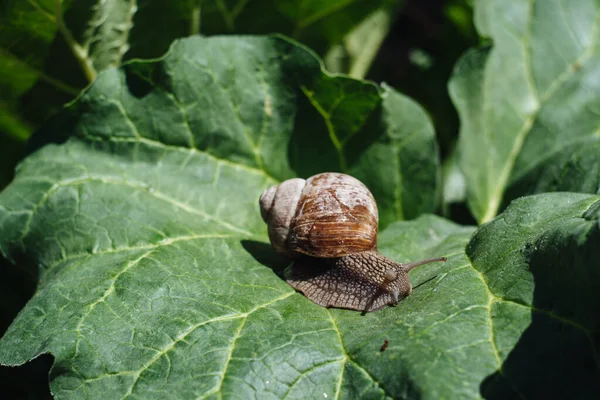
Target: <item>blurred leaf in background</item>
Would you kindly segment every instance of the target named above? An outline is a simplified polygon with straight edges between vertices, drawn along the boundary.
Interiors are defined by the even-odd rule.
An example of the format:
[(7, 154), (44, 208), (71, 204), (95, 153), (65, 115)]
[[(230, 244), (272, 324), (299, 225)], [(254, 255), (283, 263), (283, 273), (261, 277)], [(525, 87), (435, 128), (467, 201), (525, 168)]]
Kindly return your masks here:
[(407, 0), (391, 28), (390, 33), (385, 39), (366, 78), (378, 81), (384, 81), (401, 92), (413, 98), (426, 108), (433, 120), (443, 159), (449, 154), (458, 135), (458, 116), (448, 94), (446, 86), (456, 61), (467, 49), (480, 43), (472, 21), (473, 10), (469, 0), (454, 0), (445, 2), (438, 0)]
[(396, 16), (397, 8), (391, 7), (382, 8), (373, 13), (354, 29), (345, 36), (340, 44), (332, 46), (325, 56), (324, 61), (328, 70), (332, 72), (346, 73), (352, 77), (360, 79), (365, 77), (383, 41), (389, 32), (392, 23)]
[(467, 199), (470, 210), (479, 223), (490, 221), (515, 198), (530, 194), (557, 191), (596, 193), (600, 188), (600, 49), (600, 2), (591, 0), (532, 2), (525, 0), (506, 2), (478, 1), (476, 17), (478, 32), (492, 40), (493, 45), (469, 51), (458, 63), (448, 88), (461, 116), (461, 133), (458, 147), (460, 167), (467, 181)]

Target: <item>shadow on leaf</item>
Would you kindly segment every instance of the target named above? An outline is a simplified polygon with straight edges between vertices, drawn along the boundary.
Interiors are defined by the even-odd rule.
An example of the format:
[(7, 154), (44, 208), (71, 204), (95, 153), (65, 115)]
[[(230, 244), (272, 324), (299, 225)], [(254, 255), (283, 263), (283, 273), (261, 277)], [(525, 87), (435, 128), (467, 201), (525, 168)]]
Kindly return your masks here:
[(277, 275), (283, 279), (284, 270), (290, 263), (289, 259), (277, 253), (269, 244), (252, 240), (242, 240), (241, 244), (246, 251), (258, 262), (274, 271)]
[(597, 223), (590, 229), (581, 229), (581, 225), (566, 226), (550, 231), (524, 249), (535, 284), (531, 322), (498, 371), (485, 379), (480, 386), (481, 395), (487, 399), (510, 399), (514, 398), (531, 399), (600, 398), (600, 295), (600, 269), (597, 264), (600, 257), (600, 232)]
[[(32, 264), (27, 262), (23, 259), (15, 260), (14, 264), (0, 257), (0, 272), (2, 276), (0, 280), (0, 337), (4, 335), (10, 324), (32, 296), (38, 282), (38, 269), (27, 267)], [(49, 353), (38, 357), (20, 366), (0, 366), (0, 382), (2, 382), (2, 395), (12, 399), (52, 399), (49, 389), (48, 374), (54, 359)]]

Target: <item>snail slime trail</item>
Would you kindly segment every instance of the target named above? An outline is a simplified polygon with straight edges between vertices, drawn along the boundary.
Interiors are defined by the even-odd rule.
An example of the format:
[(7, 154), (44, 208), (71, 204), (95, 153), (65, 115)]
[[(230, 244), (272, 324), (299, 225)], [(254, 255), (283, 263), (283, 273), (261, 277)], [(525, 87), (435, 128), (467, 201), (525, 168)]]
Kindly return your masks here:
[(264, 191), (259, 200), (262, 219), (267, 223), (270, 242), (276, 251), (294, 259), (293, 263), (285, 272), (286, 281), (313, 302), (322, 306), (351, 309), (366, 312), (378, 310), (388, 305), (395, 305), (412, 292), (408, 271), (426, 263), (446, 261), (445, 257), (428, 259), (404, 264), (396, 262), (379, 254), (376, 249), (378, 229), (378, 210), (374, 197), (365, 185), (354, 177), (340, 173), (322, 173), (306, 179), (294, 178), (271, 187)]

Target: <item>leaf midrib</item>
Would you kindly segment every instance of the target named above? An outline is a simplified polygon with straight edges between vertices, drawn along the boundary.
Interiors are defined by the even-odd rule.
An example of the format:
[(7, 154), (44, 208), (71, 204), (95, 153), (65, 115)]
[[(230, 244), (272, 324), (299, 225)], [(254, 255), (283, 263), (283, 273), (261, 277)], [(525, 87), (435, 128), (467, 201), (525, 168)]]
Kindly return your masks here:
[[(522, 127), (515, 138), (512, 148), (506, 161), (492, 190), (492, 193), (488, 193), (488, 201), (482, 215), (479, 219), (480, 223), (489, 222), (497, 215), (504, 193), (517, 159), (528, 135), (531, 131), (533, 124), (544, 104), (549, 101), (558, 90), (577, 70), (569, 65), (549, 86), (545, 93), (540, 96), (533, 81), (533, 76), (531, 68), (531, 64), (526, 62), (530, 57), (528, 47), (531, 33), (532, 19), (532, 12), (530, 9), (529, 19), (527, 23), (527, 33), (522, 43), (523, 47), (525, 66), (527, 73), (527, 81), (530, 86), (532, 95), (535, 99), (537, 103), (535, 108), (524, 121)], [(600, 22), (600, 11), (597, 11), (592, 29), (590, 42), (574, 63), (581, 66), (594, 55), (594, 50), (598, 41)], [(484, 129), (487, 133), (489, 125), (484, 122)], [(486, 80), (493, 79), (486, 73)], [(489, 97), (484, 95), (484, 105), (487, 103), (485, 99)], [(488, 177), (488, 181), (493, 183), (493, 180)], [(533, 2), (530, 2), (530, 7), (533, 8)], [(492, 168), (488, 167), (488, 172), (491, 172)], [(485, 136), (489, 137), (489, 133)]]

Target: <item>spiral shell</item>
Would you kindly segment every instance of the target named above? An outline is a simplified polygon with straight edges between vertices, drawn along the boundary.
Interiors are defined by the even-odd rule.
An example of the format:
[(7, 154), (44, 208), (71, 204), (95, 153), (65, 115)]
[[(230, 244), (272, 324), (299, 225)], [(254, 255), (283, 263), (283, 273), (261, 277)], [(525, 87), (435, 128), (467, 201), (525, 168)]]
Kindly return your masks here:
[(378, 226), (378, 212), (375, 200), (367, 187), (358, 180), (348, 175), (340, 173), (322, 173), (304, 180), (298, 178), (287, 180), (266, 190), (260, 198), (261, 215), (268, 225), (269, 238), (276, 251), (290, 255), (304, 254), (321, 258), (333, 258), (376, 249)]

